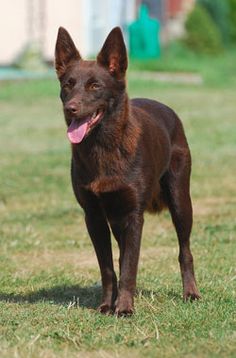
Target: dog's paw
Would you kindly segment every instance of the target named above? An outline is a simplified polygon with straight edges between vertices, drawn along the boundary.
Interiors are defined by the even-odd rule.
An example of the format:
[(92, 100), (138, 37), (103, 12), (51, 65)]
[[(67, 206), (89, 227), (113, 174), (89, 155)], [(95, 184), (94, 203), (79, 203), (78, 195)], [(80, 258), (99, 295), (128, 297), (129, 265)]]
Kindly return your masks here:
[(200, 294), (198, 291), (199, 290), (189, 290), (185, 292), (184, 291), (183, 298), (184, 302), (197, 300), (201, 299), (201, 295)]
[(184, 302), (197, 300), (201, 298), (201, 297), (196, 284), (195, 279), (191, 279), (193, 280), (189, 280), (184, 283), (183, 296), (183, 298)]
[(134, 312), (134, 308), (133, 303), (131, 299), (123, 299), (121, 298), (117, 300), (115, 307), (115, 315), (119, 316), (131, 316)]
[(110, 305), (105, 302), (101, 304), (97, 309), (97, 311), (105, 315), (109, 315), (113, 313), (113, 309), (112, 309), (111, 305)]

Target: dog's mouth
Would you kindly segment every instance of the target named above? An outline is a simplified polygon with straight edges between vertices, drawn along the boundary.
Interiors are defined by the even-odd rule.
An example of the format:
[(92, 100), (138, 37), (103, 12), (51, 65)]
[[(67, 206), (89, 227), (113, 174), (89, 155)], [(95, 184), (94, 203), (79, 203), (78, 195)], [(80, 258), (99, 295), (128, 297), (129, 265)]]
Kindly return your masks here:
[(104, 114), (104, 110), (100, 108), (100, 109), (89, 115), (87, 115), (81, 118), (74, 118), (68, 128), (67, 133), (69, 139), (72, 144), (77, 144), (81, 142), (89, 133), (100, 121), (102, 118)]

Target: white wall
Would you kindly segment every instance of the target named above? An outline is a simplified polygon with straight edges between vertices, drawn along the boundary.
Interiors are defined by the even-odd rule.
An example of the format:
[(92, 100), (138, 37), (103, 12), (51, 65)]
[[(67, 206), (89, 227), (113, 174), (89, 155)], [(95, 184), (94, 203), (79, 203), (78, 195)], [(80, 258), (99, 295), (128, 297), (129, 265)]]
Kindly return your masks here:
[(49, 60), (53, 58), (55, 44), (58, 28), (61, 26), (65, 27), (71, 35), (75, 43), (79, 48), (82, 55), (86, 55), (88, 53), (89, 41), (88, 16), (89, 18), (89, 0), (68, 0), (64, 1), (52, 0), (46, 0), (46, 11), (45, 28), (44, 43), (43, 50), (45, 58)]
[[(68, 0), (64, 1), (50, 0), (46, 0), (47, 5), (46, 12), (45, 30), (44, 53), (45, 57), (50, 60), (52, 58), (56, 39), (57, 30), (59, 26), (65, 27), (70, 33), (82, 56), (86, 57), (96, 54), (101, 47), (105, 38), (113, 27), (122, 25), (122, 22), (130, 22), (134, 19), (135, 13), (135, 0)], [(122, 5), (125, 9), (125, 18), (122, 19)]]
[[(97, 53), (110, 30), (115, 26), (120, 25), (134, 18), (135, 6), (135, 0), (31, 0), (0, 0), (0, 65), (10, 64), (15, 60), (29, 40), (34, 39), (40, 40), (42, 44), (42, 49), (45, 60), (52, 61), (54, 57), (54, 51), (57, 33), (59, 26), (65, 27), (70, 33), (82, 56), (86, 57)], [(30, 10), (34, 9), (33, 16)]]
[(20, 52), (27, 42), (28, 31), (27, 24), (27, 0), (9, 0), (11, 1), (0, 0), (0, 64), (7, 64), (13, 61)]

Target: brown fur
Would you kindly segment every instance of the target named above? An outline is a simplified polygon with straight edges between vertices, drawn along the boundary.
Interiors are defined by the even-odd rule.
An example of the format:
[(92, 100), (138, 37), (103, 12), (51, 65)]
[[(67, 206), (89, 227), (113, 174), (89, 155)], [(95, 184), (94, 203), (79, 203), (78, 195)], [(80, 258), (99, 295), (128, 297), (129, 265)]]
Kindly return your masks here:
[[(179, 259), (183, 284), (183, 299), (196, 299), (200, 297), (194, 276), (193, 261), (189, 241), (192, 224), (192, 209), (189, 189), (191, 166), (191, 156), (181, 122), (177, 116), (170, 108), (156, 101), (145, 99), (128, 99), (125, 76), (128, 63), (125, 45), (120, 29), (116, 28), (111, 31), (95, 61), (83, 61), (72, 40), (65, 29), (60, 27), (56, 47), (56, 69), (61, 85), (61, 94), (66, 122), (69, 127), (73, 119), (79, 121), (99, 109), (103, 110), (103, 118), (79, 144), (72, 144), (72, 184), (76, 198), (84, 210), (86, 224), (95, 249), (102, 277), (103, 295), (99, 310), (105, 314), (113, 311), (117, 314), (131, 314), (134, 308), (133, 301), (135, 289), (144, 211), (159, 212), (165, 207), (169, 209), (178, 237), (180, 250)], [(120, 250), (120, 276), (119, 285), (114, 271), (111, 247), (110, 228), (118, 243)]]

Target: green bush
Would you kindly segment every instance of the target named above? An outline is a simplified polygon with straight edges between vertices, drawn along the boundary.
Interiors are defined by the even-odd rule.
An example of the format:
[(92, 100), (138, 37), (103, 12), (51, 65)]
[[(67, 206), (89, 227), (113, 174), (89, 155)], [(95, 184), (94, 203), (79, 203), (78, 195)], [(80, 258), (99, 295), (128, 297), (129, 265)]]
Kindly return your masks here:
[(205, 8), (219, 29), (221, 33), (224, 43), (228, 43), (229, 41), (229, 5), (228, 1), (216, 0), (198, 0), (198, 3)]
[(223, 49), (222, 42), (222, 38), (219, 30), (205, 8), (198, 4), (196, 5), (190, 14), (189, 14), (185, 24), (186, 30), (186, 36), (184, 41), (189, 48), (198, 53), (215, 54), (221, 53)]
[(231, 41), (235, 44), (236, 44), (236, 0), (227, 0), (227, 1), (229, 5), (229, 32)]

